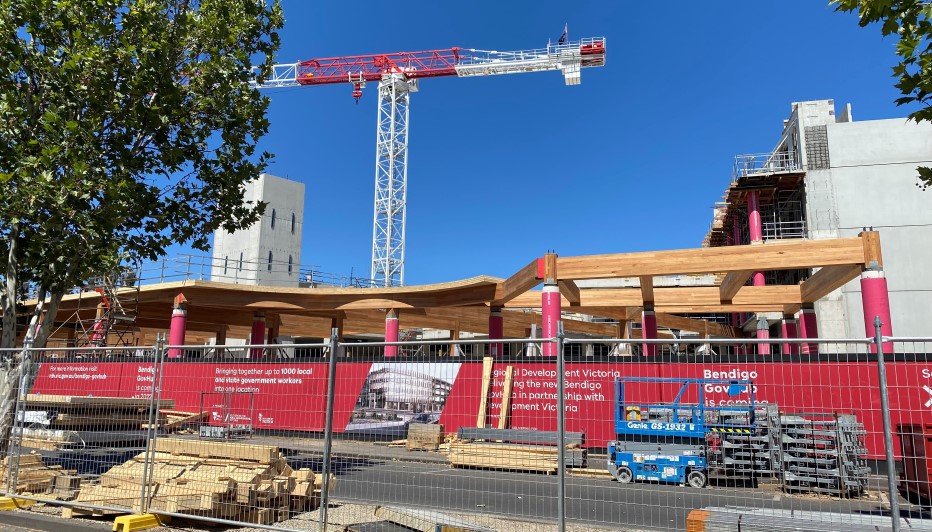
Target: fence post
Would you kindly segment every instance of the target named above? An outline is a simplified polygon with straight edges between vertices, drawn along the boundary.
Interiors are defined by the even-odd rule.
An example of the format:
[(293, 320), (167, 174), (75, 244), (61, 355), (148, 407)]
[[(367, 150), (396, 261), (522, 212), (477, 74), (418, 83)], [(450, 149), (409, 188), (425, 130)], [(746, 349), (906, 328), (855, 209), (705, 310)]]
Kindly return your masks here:
[(557, 461), (558, 499), (557, 503), (558, 509), (558, 532), (565, 532), (565, 463), (565, 420), (566, 416), (565, 397), (565, 384), (564, 325), (562, 320), (557, 320), (557, 327), (556, 343), (557, 365)]
[(18, 385), (17, 399), (13, 409), (13, 417), (12, 429), (9, 437), (10, 441), (8, 446), (7, 459), (9, 463), (7, 485), (8, 491), (11, 495), (15, 495), (17, 490), (20, 458), (22, 454), (22, 445), (24, 433), (26, 404), (28, 389), (28, 382), (30, 378), (32, 355), (31, 351), (33, 340), (30, 338), (24, 342), (22, 360), (20, 364), (20, 381)]
[(887, 382), (885, 368), (882, 334), (881, 330), (882, 322), (880, 316), (875, 316), (874, 321), (875, 336), (874, 341), (877, 348), (877, 361), (884, 437), (885, 457), (887, 465), (888, 487), (888, 496), (890, 504), (892, 531), (900, 532), (900, 516), (898, 498), (898, 492), (896, 488), (896, 472), (894, 459), (892, 429), (889, 408)]
[(149, 424), (147, 429), (146, 446), (140, 500), (140, 514), (147, 513), (149, 508), (149, 501), (151, 493), (151, 480), (154, 468), (160, 404), (161, 386), (161, 378), (163, 373), (165, 337), (164, 333), (157, 333), (156, 344), (153, 360), (153, 371), (150, 392), (150, 405)]
[(328, 369), (328, 379), (325, 416), (324, 443), (322, 472), (323, 478), (321, 490), (320, 531), (326, 532), (328, 524), (327, 514), (329, 503), (329, 481), (331, 465), (331, 453), (333, 430), (333, 409), (337, 359), (339, 351), (342, 347), (339, 343), (339, 329), (333, 327), (331, 331), (330, 344), (330, 357)]

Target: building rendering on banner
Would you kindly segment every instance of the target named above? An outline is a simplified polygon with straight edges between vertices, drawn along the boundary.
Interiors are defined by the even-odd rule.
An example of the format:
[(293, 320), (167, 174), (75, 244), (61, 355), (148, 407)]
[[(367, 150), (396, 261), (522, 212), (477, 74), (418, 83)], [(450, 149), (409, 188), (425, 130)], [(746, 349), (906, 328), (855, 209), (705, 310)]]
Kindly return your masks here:
[[(892, 323), (883, 326), (898, 336), (919, 336), (928, 333), (927, 309), (932, 308), (932, 274), (927, 266), (932, 258), (932, 211), (932, 193), (917, 188), (917, 166), (932, 164), (932, 124), (911, 122), (904, 118), (855, 122), (849, 104), (836, 114), (833, 99), (794, 103), (773, 152), (760, 155), (741, 155), (736, 157), (732, 182), (716, 209), (704, 246), (727, 246), (787, 239), (832, 239), (856, 236), (867, 228), (879, 231), (884, 241), (884, 262), (861, 273), (861, 281), (854, 280), (813, 304), (804, 304), (798, 316), (771, 314), (733, 315), (733, 322), (760, 336), (778, 337), (793, 329), (814, 328), (820, 338), (849, 338), (862, 336), (873, 317), (867, 310), (872, 304), (873, 295), (869, 292), (864, 300), (862, 288), (887, 283)], [(812, 270), (757, 273), (752, 276), (753, 285), (795, 284), (813, 274)]]
[(452, 387), (451, 382), (423, 373), (406, 369), (402, 367), (383, 367), (370, 372), (356, 406), (362, 409), (383, 409), (408, 412), (441, 412)]
[(231, 233), (219, 228), (214, 234), (211, 280), (229, 283), (269, 286), (299, 286), (305, 186), (301, 183), (263, 173), (254, 181), (247, 184), (244, 201), (267, 203), (264, 215), (260, 220), (249, 228)]

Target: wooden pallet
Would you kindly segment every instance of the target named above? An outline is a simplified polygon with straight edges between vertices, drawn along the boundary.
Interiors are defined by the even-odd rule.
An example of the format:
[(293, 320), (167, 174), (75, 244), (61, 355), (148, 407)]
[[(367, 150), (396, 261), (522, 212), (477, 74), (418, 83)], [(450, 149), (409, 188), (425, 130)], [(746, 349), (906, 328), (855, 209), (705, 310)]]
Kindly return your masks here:
[(436, 424), (411, 423), (408, 427), (407, 438), (405, 446), (409, 450), (427, 450), (436, 451), (444, 439), (443, 426)]

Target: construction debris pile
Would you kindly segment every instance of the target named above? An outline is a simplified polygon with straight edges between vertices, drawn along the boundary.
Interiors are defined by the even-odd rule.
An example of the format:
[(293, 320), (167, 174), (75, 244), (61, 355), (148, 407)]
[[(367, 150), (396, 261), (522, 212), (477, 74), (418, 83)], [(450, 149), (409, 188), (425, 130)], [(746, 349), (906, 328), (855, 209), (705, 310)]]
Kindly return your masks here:
[[(153, 463), (146, 464), (146, 454), (142, 453), (101, 475), (99, 484), (84, 487), (76, 499), (77, 504), (117, 507), (138, 510), (144, 497), (152, 510), (225, 519), (266, 525), (287, 519), (295, 514), (316, 509), (319, 505), (323, 478), (309, 469), (292, 470), (277, 447), (176, 439), (158, 439), (156, 443)], [(62, 513), (64, 517), (102, 513), (90, 509), (68, 508)], [(335, 481), (331, 474), (331, 487)], [(141, 494), (146, 485), (146, 495)]]

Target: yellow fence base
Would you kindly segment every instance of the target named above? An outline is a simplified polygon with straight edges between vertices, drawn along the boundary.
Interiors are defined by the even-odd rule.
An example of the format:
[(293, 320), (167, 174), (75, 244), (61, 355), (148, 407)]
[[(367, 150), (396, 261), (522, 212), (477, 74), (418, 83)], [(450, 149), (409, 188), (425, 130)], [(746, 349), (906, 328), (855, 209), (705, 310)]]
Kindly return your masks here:
[(36, 501), (24, 499), (15, 498), (11, 497), (0, 497), (0, 511), (7, 511), (22, 508), (36, 504)]
[(115, 532), (132, 532), (154, 528), (161, 526), (169, 521), (168, 516), (158, 516), (151, 514), (143, 514), (141, 515), (126, 515), (117, 517), (114, 522), (112, 530)]

